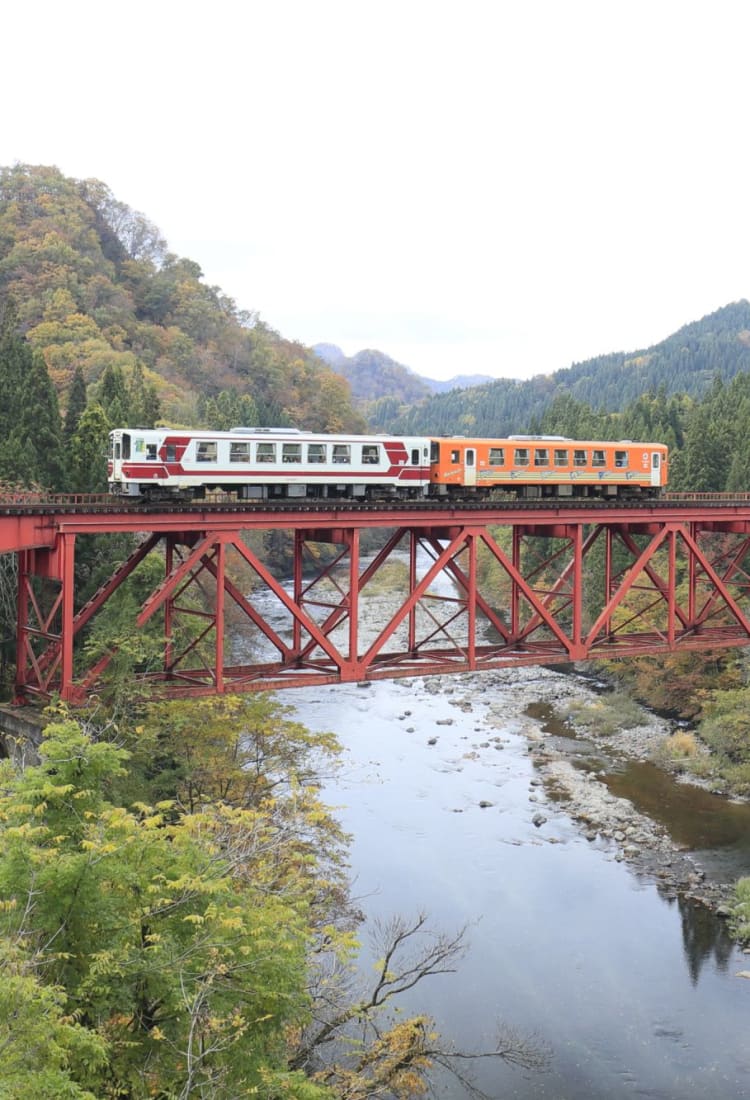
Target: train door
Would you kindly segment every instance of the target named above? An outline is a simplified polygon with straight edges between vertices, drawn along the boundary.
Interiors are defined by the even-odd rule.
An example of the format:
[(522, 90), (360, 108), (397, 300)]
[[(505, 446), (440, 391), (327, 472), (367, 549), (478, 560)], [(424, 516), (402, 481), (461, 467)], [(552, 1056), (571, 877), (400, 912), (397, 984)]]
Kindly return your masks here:
[(464, 452), (464, 461), (463, 484), (467, 486), (476, 486), (476, 449), (467, 447)]
[(658, 452), (652, 452), (651, 459), (651, 485), (657, 487), (661, 485), (661, 454)]

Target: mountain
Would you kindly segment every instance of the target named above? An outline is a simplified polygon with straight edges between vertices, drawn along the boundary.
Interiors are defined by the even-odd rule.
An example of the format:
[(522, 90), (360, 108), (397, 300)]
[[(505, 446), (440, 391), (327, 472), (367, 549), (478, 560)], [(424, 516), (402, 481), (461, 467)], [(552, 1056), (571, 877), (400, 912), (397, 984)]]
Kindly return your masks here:
[(384, 428), (384, 421), (404, 413), (427, 400), (433, 394), (446, 392), (459, 388), (467, 388), (490, 381), (489, 375), (461, 375), (447, 381), (441, 381), (422, 376), (378, 350), (363, 350), (348, 358), (336, 344), (320, 343), (312, 346), (315, 354), (346, 379), (350, 385), (353, 402), (374, 428)]
[(242, 415), (262, 424), (291, 424), (315, 430), (365, 431), (365, 421), (353, 407), (346, 382), (303, 345), (283, 338), (252, 313), (241, 311), (219, 287), (206, 285), (198, 263), (170, 252), (157, 227), (117, 199), (102, 181), (68, 179), (55, 167), (18, 165), (0, 169), (0, 320), (11, 303), (18, 328), (34, 351), (42, 354), (63, 406), (67, 407), (76, 369), (80, 367), (89, 397), (101, 400), (102, 386), (127, 388), (134, 381), (156, 395), (163, 419), (192, 426), (205, 421), (208, 402), (212, 427), (231, 426), (241, 403)]
[(465, 374), (457, 375), (448, 380), (439, 380), (425, 379), (436, 394), (450, 391), (456, 389), (464, 389), (482, 385), (492, 381), (494, 377), (482, 374)]
[(644, 393), (684, 394), (694, 398), (704, 395), (715, 379), (730, 380), (738, 374), (750, 371), (750, 301), (740, 300), (685, 326), (653, 347), (597, 357), (526, 381), (502, 379), (468, 389), (434, 395), (419, 404), (385, 419), (382, 426), (388, 430), (414, 433), (500, 435), (532, 431), (553, 402), (566, 397), (590, 405), (595, 411), (610, 412), (620, 411)]

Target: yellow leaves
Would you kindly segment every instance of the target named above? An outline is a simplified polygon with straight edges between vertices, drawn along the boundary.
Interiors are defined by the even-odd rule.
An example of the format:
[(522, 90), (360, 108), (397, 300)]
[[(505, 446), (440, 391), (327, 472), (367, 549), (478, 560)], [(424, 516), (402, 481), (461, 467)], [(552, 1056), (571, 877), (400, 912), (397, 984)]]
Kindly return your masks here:
[(241, 931), (244, 927), (244, 920), (240, 917), (225, 917), (220, 919), (219, 924), (221, 928), (228, 930)]
[(193, 913), (183, 916), (182, 921), (189, 924), (196, 925), (203, 925), (205, 922), (205, 917), (202, 915)]
[(22, 839), (28, 841), (40, 838), (45, 837), (47, 833), (47, 829), (42, 826), (33, 827), (30, 823), (26, 822), (20, 825), (7, 828), (4, 832), (6, 838)]
[(163, 1041), (167, 1038), (164, 1033), (158, 1026), (154, 1026), (150, 1032), (150, 1036), (153, 1040), (158, 1041)]

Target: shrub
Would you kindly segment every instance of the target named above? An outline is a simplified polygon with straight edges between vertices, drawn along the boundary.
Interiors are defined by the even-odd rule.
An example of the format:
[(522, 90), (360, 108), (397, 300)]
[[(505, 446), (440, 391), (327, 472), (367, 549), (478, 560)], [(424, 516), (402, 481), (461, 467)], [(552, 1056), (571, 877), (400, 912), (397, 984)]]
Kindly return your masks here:
[(745, 877), (738, 880), (735, 890), (735, 902), (730, 920), (730, 926), (733, 936), (742, 941), (750, 941), (750, 878)]

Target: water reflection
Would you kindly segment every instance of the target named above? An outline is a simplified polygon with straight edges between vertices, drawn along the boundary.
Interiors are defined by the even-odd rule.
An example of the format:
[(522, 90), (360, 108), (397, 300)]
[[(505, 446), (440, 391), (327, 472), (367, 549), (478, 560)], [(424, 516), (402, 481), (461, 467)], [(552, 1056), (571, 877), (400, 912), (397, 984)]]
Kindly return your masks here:
[(716, 970), (727, 974), (729, 962), (735, 950), (734, 945), (727, 932), (725, 924), (709, 910), (703, 906), (683, 897), (677, 897), (677, 903), (680, 915), (684, 950), (689, 974), (694, 985), (697, 985), (703, 966), (712, 960)]

